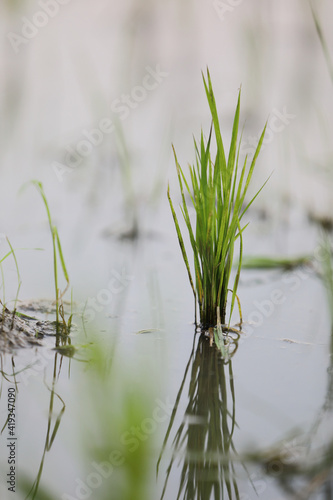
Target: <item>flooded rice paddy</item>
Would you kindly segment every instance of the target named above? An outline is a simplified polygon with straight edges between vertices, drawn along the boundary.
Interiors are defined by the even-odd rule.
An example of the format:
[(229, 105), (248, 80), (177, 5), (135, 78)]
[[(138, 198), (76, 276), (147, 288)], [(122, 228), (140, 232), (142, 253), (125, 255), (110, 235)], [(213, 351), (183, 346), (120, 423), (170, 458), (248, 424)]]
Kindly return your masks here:
[[(22, 18), (33, 21), (41, 6), (27, 1), (15, 7), (4, 1), (1, 93), (2, 127), (0, 162), (0, 259), (8, 253), (7, 235), (14, 248), (22, 282), (16, 301), (18, 279), (13, 255), (2, 261), (0, 337), (0, 472), (0, 499), (122, 500), (193, 499), (327, 500), (333, 498), (333, 440), (332, 297), (325, 282), (327, 255), (325, 236), (330, 238), (332, 215), (332, 81), (310, 8), (303, 2), (214, 2), (207, 4), (189, 2), (146, 2), (57, 4), (60, 11), (21, 45), (7, 33), (23, 33)], [(240, 83), (242, 87), (243, 156), (251, 154), (263, 122), (268, 118), (268, 135), (253, 178), (253, 192), (274, 172), (246, 217), (251, 223), (244, 233), (244, 256), (307, 257), (294, 265), (242, 270), (238, 291), (244, 320), (241, 334), (232, 336), (228, 361), (195, 327), (193, 299), (166, 196), (168, 180), (176, 207), (180, 201), (171, 146), (174, 142), (182, 165), (194, 160), (192, 134), (199, 135), (201, 125), (209, 135), (210, 119), (200, 73), (209, 64), (227, 141)], [(33, 188), (21, 186), (34, 178), (42, 181), (59, 234), (71, 284), (63, 299), (64, 322), (73, 314), (71, 327), (55, 325), (52, 239), (43, 202)], [(314, 3), (329, 50), (332, 46), (330, 25), (331, 5), (325, 1)], [(60, 289), (67, 287), (59, 267)], [(239, 322), (236, 309), (231, 324)]]

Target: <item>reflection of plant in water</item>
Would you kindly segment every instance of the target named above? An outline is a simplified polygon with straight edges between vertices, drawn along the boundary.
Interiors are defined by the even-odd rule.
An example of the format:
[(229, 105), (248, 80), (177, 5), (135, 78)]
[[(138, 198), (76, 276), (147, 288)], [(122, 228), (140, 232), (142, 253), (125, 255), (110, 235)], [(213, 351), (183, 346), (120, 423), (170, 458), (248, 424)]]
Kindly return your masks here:
[(172, 468), (177, 457), (184, 455), (184, 459), (177, 499), (194, 499), (207, 500), (211, 498), (220, 499), (226, 494), (229, 499), (240, 499), (239, 495), (233, 458), (237, 454), (233, 442), (233, 436), (235, 428), (235, 394), (231, 359), (225, 364), (218, 349), (210, 348), (208, 340), (201, 335), (196, 348), (194, 343), (193, 348), (176, 401), (164, 441), (157, 467), (158, 469), (173, 427), (187, 376), (190, 371), (188, 402), (184, 418), (175, 435), (173, 442), (173, 454), (168, 467), (161, 499), (164, 498)]
[[(55, 390), (57, 379), (60, 373), (62, 361), (62, 355), (58, 366), (58, 360), (59, 354), (55, 352), (53, 371), (52, 385), (50, 389), (50, 398), (48, 415), (47, 430), (44, 449), (38, 472), (35, 480), (29, 492), (26, 497), (26, 499), (35, 499), (38, 493), (43, 470), (46, 453), (50, 451), (57, 434), (65, 409), (65, 404), (63, 400)], [(55, 399), (57, 398), (63, 406), (57, 415), (54, 424), (54, 415)], [(24, 488), (27, 491), (27, 483)]]
[[(17, 486), (19, 491), (24, 494), (26, 499), (33, 499), (38, 498), (41, 500), (48, 500), (54, 497), (40, 486), (46, 455), (51, 449), (57, 434), (65, 409), (65, 404), (63, 400), (56, 391), (56, 385), (61, 369), (63, 356), (56, 351), (54, 358), (52, 384), (50, 388), (50, 396), (47, 425), (47, 429), (44, 448), (40, 464), (36, 478), (31, 486), (31, 479), (20, 474)], [(2, 394), (3, 384), (4, 380), (11, 384), (14, 384), (18, 394), (20, 386), (17, 383), (16, 377), (25, 370), (31, 369), (33, 365), (30, 364), (21, 370), (15, 371), (15, 361), (13, 355), (11, 358), (12, 373), (8, 373), (4, 371), (4, 361), (2, 356), (0, 356), (0, 362), (1, 368), (0, 373), (2, 377), (1, 379), (0, 398)], [(56, 399), (59, 400), (62, 406), (59, 412), (55, 415), (56, 409)], [(6, 429), (8, 418), (2, 428), (1, 433)]]

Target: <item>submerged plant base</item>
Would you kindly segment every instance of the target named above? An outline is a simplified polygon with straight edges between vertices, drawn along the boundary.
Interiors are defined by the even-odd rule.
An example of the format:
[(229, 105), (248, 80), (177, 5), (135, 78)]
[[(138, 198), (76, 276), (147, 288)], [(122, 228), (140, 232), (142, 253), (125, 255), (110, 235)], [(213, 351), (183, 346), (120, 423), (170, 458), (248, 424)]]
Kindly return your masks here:
[[(218, 349), (221, 353), (224, 360), (228, 360), (234, 355), (238, 348), (238, 341), (240, 337), (241, 332), (242, 318), (241, 309), (239, 303), (240, 319), (240, 323), (232, 327), (224, 322), (224, 320), (222, 324), (221, 319), (220, 309), (221, 308), (217, 307), (216, 318), (217, 316), (217, 323), (215, 326), (211, 326), (205, 327), (201, 326), (201, 333), (203, 337), (208, 337), (211, 348), (215, 344)], [(239, 302), (238, 296), (237, 298), (238, 302)]]
[(210, 327), (207, 329), (201, 330), (201, 335), (205, 340), (209, 340), (210, 347), (216, 347), (221, 353), (224, 361), (228, 361), (236, 352), (238, 348), (238, 341), (240, 337), (241, 330), (227, 325), (219, 325), (221, 326)]

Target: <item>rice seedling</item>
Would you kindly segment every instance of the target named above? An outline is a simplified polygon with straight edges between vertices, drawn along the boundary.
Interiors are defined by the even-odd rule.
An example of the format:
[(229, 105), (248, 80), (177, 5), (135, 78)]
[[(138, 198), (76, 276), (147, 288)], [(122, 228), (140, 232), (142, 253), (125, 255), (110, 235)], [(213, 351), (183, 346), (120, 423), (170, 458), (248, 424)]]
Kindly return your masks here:
[[(217, 325), (217, 308), (220, 307), (222, 325), (226, 324), (227, 296), (230, 289), (232, 295), (229, 316), (229, 325), (235, 302), (242, 263), (243, 245), (243, 232), (247, 225), (242, 225), (243, 217), (267, 181), (249, 201), (245, 199), (264, 137), (267, 123), (262, 132), (249, 168), (247, 155), (240, 168), (240, 149), (242, 133), (239, 138), (240, 105), (241, 91), (239, 93), (233, 124), (231, 141), (228, 156), (226, 157), (214, 94), (209, 72), (207, 68), (207, 77), (203, 76), (203, 81), (212, 118), (212, 125), (207, 142), (202, 131), (199, 145), (194, 139), (196, 158), (195, 165), (189, 166), (190, 182), (188, 182), (174, 150), (175, 161), (182, 201), (181, 210), (187, 228), (194, 259), (195, 281), (193, 280), (184, 240), (168, 188), (168, 197), (183, 258), (195, 299), (195, 323), (196, 321), (196, 302), (199, 308), (201, 327), (205, 329)], [(232, 290), (229, 285), (234, 257), (234, 246), (239, 239), (239, 260)], [(185, 193), (189, 195), (196, 214), (196, 222), (191, 223)], [(214, 157), (211, 151), (213, 130), (216, 143), (216, 153)]]
[[(36, 180), (33, 180), (29, 182), (36, 187), (42, 198), (47, 214), (48, 221), (52, 238), (53, 254), (54, 283), (55, 287), (56, 320), (57, 328), (60, 323), (58, 318), (61, 316), (63, 317), (61, 305), (61, 301), (69, 286), (69, 278), (63, 255), (61, 244), (57, 228), (53, 223), (49, 207), (42, 183)], [(67, 284), (64, 290), (61, 292), (59, 288), (58, 271), (58, 259), (60, 262), (63, 273), (65, 279)], [(69, 328), (64, 331), (70, 331), (70, 324)]]

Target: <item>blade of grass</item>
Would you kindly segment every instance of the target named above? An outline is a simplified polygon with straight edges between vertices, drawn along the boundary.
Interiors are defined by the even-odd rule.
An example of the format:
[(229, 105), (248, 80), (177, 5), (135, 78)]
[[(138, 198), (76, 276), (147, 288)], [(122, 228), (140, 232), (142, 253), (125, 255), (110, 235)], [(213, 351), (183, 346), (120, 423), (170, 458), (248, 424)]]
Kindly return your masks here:
[(326, 39), (324, 34), (318, 17), (314, 9), (312, 4), (310, 2), (310, 6), (313, 19), (322, 49), (327, 66), (330, 76), (332, 82), (333, 84), (333, 65), (329, 49), (327, 44)]
[(188, 274), (188, 275), (193, 292), (193, 293), (196, 298), (196, 293), (193, 282), (189, 264), (187, 254), (186, 252), (184, 243), (179, 225), (177, 217), (171, 200), (169, 187), (168, 185), (168, 189), (167, 194), (174, 221), (178, 237), (178, 239), (182, 254), (184, 262), (185, 263)]
[(14, 320), (16, 311), (16, 307), (19, 293), (21, 287), (22, 281), (20, 276), (18, 264), (15, 252), (10, 242), (8, 237), (6, 237), (7, 241), (12, 253), (16, 268), (17, 276), (18, 283), (17, 290), (14, 302), (14, 307), (12, 319), (12, 329), (14, 325)]
[[(64, 259), (58, 231), (56, 227), (53, 223), (50, 210), (46, 196), (43, 186), (41, 182), (36, 180), (31, 180), (30, 184), (34, 185), (41, 196), (46, 210), (48, 221), (52, 239), (53, 255), (53, 262), (54, 280), (55, 292), (56, 314), (56, 318), (57, 330), (59, 323), (59, 309), (60, 301), (67, 290), (69, 286), (69, 279), (67, 270)], [(67, 284), (65, 289), (61, 294), (58, 284), (58, 253), (63, 273)]]

